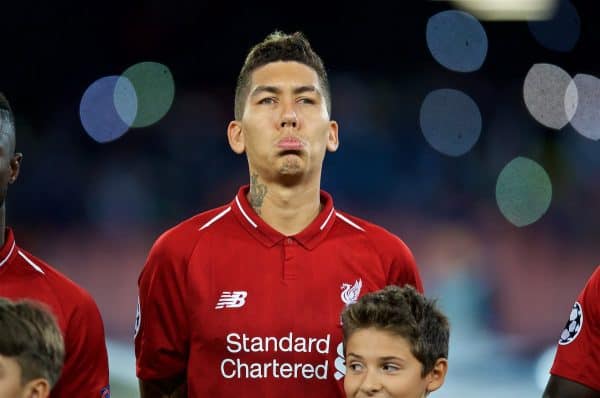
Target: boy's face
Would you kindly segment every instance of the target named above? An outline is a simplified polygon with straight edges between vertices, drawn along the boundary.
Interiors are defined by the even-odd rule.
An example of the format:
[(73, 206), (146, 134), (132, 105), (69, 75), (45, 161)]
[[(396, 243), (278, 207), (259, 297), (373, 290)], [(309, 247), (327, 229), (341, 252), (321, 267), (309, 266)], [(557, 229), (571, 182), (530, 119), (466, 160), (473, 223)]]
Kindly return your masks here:
[(0, 398), (19, 398), (23, 397), (23, 387), (21, 384), (21, 370), (17, 361), (11, 358), (0, 355)]
[[(374, 328), (359, 329), (348, 338), (346, 349), (346, 374), (344, 382), (345, 393), (348, 398), (375, 397), (398, 398), (422, 398), (429, 392), (439, 388), (443, 382), (446, 366), (446, 359), (440, 359), (433, 370), (423, 378), (422, 374), (423, 364), (412, 354), (408, 340), (404, 338), (386, 331)], [(443, 362), (443, 374), (439, 373), (438, 363)]]
[(21, 368), (18, 362), (13, 358), (0, 355), (0, 398), (46, 398), (49, 394), (49, 387), (46, 381), (40, 379), (34, 380), (25, 384), (21, 383)]

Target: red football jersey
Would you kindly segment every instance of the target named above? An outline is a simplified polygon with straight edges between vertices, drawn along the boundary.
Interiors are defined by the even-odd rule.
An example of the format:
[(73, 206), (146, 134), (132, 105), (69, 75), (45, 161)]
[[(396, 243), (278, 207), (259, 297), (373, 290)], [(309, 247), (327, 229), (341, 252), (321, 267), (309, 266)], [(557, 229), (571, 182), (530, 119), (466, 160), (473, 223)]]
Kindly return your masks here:
[(567, 323), (560, 336), (558, 348), (550, 374), (562, 377), (600, 391), (600, 266), (598, 266), (573, 306)]
[(306, 229), (294, 236), (286, 237), (269, 226), (253, 210), (245, 197), (249, 188), (245, 185), (230, 204), (195, 216), (164, 233), (155, 243), (139, 278), (139, 302), (135, 343), (138, 377), (143, 380), (163, 379), (187, 372), (188, 393), (190, 397), (344, 397), (342, 379), (345, 373), (340, 318), (342, 309), (362, 295), (390, 284), (411, 284), (422, 292), (422, 284), (411, 252), (398, 237), (377, 226), (335, 210), (330, 195), (321, 192), (322, 211)]
[(44, 262), (20, 248), (16, 244), (12, 230), (7, 227), (5, 241), (0, 251), (0, 296), (15, 300), (27, 298), (44, 303), (54, 313), (65, 340), (65, 361), (61, 375), (51, 394), (51, 398), (78, 397), (102, 397), (109, 396), (109, 382), (108, 363), (104, 331), (100, 314), (94, 301), (87, 292)]

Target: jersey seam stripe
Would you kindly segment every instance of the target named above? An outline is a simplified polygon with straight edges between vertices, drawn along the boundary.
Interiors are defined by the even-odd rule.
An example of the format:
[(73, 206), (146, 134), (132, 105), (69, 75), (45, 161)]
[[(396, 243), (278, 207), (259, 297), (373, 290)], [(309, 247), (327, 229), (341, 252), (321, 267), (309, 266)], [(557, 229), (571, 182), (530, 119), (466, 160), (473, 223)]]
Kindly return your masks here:
[(30, 259), (22, 252), (19, 249), (18, 253), (23, 259), (37, 271), (43, 274), (45, 274), (43, 270)]
[(8, 255), (0, 262), (0, 267), (4, 265), (8, 260), (11, 256), (13, 252), (16, 245), (16, 243), (14, 240), (10, 250), (9, 251)]
[(333, 214), (334, 214), (335, 210), (333, 207), (332, 209), (324, 222), (320, 227), (321, 232), (322, 231), (328, 223)]
[(341, 219), (350, 225), (359, 230), (365, 232), (365, 230), (361, 227), (350, 220), (338, 212), (336, 212), (336, 215)]
[(208, 227), (228, 213), (231, 209), (231, 207), (229, 207), (223, 211), (204, 224), (203, 226), (199, 228), (199, 231), (204, 229)]
[(237, 196), (235, 198), (236, 203), (242, 214), (254, 228), (257, 228), (257, 224), (249, 217), (243, 209), (241, 205)]

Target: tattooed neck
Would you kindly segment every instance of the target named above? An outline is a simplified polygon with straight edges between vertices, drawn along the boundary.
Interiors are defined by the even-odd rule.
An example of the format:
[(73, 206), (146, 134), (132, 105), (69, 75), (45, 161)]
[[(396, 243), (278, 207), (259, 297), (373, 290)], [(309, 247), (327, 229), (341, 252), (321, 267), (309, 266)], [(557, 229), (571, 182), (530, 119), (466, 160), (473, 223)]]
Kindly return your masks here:
[(261, 184), (258, 180), (258, 174), (251, 174), (251, 180), (249, 196), (249, 200), (250, 204), (256, 213), (259, 215), (261, 214), (261, 209), (263, 202), (265, 196), (267, 192), (267, 187), (265, 184)]

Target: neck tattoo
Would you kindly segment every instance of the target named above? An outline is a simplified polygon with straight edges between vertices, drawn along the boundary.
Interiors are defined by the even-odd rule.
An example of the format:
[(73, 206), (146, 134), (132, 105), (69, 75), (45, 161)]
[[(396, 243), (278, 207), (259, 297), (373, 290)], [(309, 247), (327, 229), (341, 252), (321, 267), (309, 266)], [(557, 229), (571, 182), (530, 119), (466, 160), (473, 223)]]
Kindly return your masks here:
[(251, 180), (249, 196), (249, 201), (251, 205), (255, 212), (259, 215), (262, 214), (260, 210), (262, 206), (264, 198), (267, 192), (267, 186), (258, 182), (258, 174), (251, 174)]

